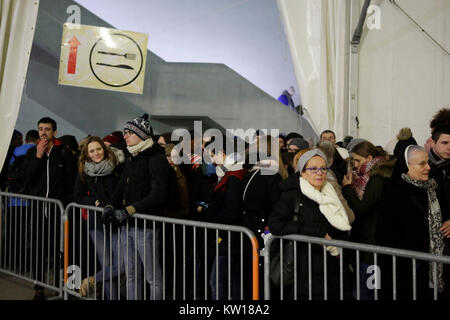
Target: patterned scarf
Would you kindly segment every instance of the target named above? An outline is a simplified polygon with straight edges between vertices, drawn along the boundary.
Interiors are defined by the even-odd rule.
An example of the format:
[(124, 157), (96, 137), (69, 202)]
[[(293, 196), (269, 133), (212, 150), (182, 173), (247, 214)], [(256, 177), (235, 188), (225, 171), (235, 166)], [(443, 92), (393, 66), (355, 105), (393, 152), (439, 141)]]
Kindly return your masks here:
[[(408, 183), (422, 189), (426, 189), (428, 196), (428, 215), (429, 227), (430, 249), (430, 253), (440, 256), (444, 255), (443, 254), (445, 244), (443, 236), (439, 230), (442, 225), (442, 216), (440, 206), (436, 194), (437, 183), (432, 179), (425, 181), (412, 180), (407, 174), (402, 174), (402, 179)], [(444, 284), (443, 277), (443, 263), (437, 263), (437, 283), (439, 292), (443, 291)], [(433, 263), (430, 261), (429, 274), (429, 288), (434, 288), (433, 273)]]
[(108, 159), (104, 159), (104, 160), (98, 163), (92, 162), (85, 162), (84, 169), (84, 173), (88, 176), (92, 177), (105, 176), (110, 174), (114, 171), (115, 167), (113, 163)]
[(352, 186), (357, 194), (358, 198), (362, 200), (367, 184), (370, 178), (370, 172), (372, 168), (376, 165), (381, 162), (386, 161), (385, 157), (380, 156), (374, 158), (360, 167), (359, 171), (352, 171)]

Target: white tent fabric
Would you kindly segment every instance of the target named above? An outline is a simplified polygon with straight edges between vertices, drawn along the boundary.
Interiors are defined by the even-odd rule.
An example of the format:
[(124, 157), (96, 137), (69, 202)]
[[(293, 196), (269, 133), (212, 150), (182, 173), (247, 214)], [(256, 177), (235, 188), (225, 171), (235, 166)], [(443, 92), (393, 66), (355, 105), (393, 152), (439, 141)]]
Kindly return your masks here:
[(2, 128), (0, 139), (0, 164), (4, 162), (10, 142), (19, 111), (21, 99), (27, 71), (31, 48), (33, 40), (39, 4), (39, 0), (28, 1), (18, 0), (0, 0), (0, 128)]
[[(446, 0), (424, 1), (420, 0), (372, 1), (370, 5), (377, 8), (380, 20), (377, 28), (369, 28), (364, 24), (355, 72), (357, 76), (357, 88), (351, 91), (356, 103), (355, 110), (347, 109), (350, 77), (346, 55), (349, 55), (350, 29), (351, 11), (348, 6), (353, 5), (354, 1), (336, 0), (277, 0), (290, 46), (297, 79), (304, 106), (308, 109), (318, 131), (329, 128), (335, 131), (338, 139), (349, 133), (347, 127), (350, 118), (358, 117), (359, 125), (353, 136), (367, 139), (376, 145), (386, 146), (396, 135), (401, 128), (409, 126), (418, 144), (423, 145), (430, 134), (429, 123), (435, 113), (442, 108), (450, 108), (450, 61), (448, 52), (450, 48), (450, 24), (448, 20), (450, 13), (450, 1)], [(357, 12), (356, 19), (360, 18)]]
[(330, 129), (336, 132), (337, 138), (343, 138), (345, 121), (344, 120), (346, 100), (345, 90), (346, 86), (346, 51), (348, 44), (347, 20), (346, 18), (348, 1), (344, 0), (278, 0), (278, 4), (290, 46), (297, 80), (302, 98), (303, 106), (308, 112), (318, 134), (325, 129)]
[[(446, 0), (425, 1), (417, 0), (396, 0), (397, 4), (405, 11), (403, 12), (390, 1), (372, 1), (371, 4), (379, 6), (381, 17), (381, 29), (368, 30), (365, 25), (360, 51), (359, 68), (358, 116), (360, 122), (359, 137), (368, 139), (375, 144), (384, 146), (395, 137), (401, 128), (408, 127), (412, 130), (413, 135), (419, 145), (423, 145), (431, 133), (430, 122), (434, 114), (441, 108), (450, 108), (450, 57), (420, 29), (424, 29), (431, 37), (449, 51), (450, 47), (450, 1)], [(417, 22), (420, 28), (407, 17), (409, 16)]]

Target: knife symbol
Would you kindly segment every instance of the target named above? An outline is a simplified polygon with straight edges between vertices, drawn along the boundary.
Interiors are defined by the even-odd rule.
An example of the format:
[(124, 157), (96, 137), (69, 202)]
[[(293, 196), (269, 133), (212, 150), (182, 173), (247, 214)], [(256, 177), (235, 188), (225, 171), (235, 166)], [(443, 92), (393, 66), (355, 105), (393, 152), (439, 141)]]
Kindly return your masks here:
[(111, 67), (127, 69), (133, 70), (135, 69), (131, 66), (123, 64), (114, 65), (103, 63), (95, 63), (98, 65)]

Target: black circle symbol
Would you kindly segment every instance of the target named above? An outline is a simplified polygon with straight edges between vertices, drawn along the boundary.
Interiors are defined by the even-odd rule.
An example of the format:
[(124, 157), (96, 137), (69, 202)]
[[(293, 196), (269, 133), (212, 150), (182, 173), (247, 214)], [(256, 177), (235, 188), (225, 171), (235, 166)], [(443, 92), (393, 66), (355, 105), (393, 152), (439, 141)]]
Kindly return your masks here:
[[(105, 37), (99, 38), (93, 46), (90, 52), (89, 58), (89, 62), (90, 68), (94, 76), (102, 83), (108, 86), (113, 87), (123, 87), (128, 85), (134, 81), (140, 74), (142, 70), (143, 66), (143, 56), (142, 51), (138, 44), (135, 40), (128, 36), (124, 34), (118, 33), (111, 33), (110, 37), (114, 36), (119, 37), (127, 42), (131, 41), (131, 43), (135, 45), (130, 47), (138, 50), (133, 53), (120, 54), (115, 52), (110, 52), (100, 51), (110, 47), (108, 45), (104, 46), (105, 43), (113, 41), (110, 39), (105, 39)], [(140, 58), (140, 64), (138, 61), (137, 66), (131, 66), (125, 63), (117, 64), (113, 65), (104, 63), (96, 63), (96, 65), (100, 65), (114, 67), (109, 70), (115, 70), (118, 72), (122, 71), (130, 74), (129, 77), (127, 76), (125, 80), (120, 83), (111, 83), (111, 79), (105, 79), (105, 77), (99, 74), (95, 71), (95, 67), (93, 64), (93, 54), (96, 52), (93, 50), (97, 48), (97, 53), (102, 53), (106, 57), (111, 57), (116, 58), (119, 56), (129, 57), (125, 55), (129, 55), (135, 57), (137, 52)], [(116, 41), (117, 43), (121, 41)], [(129, 47), (128, 50), (132, 48)], [(104, 48), (100, 48), (103, 46)]]

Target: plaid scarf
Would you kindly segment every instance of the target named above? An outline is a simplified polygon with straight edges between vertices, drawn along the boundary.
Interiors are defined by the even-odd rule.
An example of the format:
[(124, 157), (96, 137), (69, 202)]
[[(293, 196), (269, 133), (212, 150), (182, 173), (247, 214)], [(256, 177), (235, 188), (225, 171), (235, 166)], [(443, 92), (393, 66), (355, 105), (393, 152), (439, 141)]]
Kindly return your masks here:
[[(428, 196), (428, 205), (429, 237), (429, 241), (430, 253), (435, 255), (442, 256), (443, 254), (445, 244), (443, 236), (439, 230), (442, 225), (442, 215), (440, 205), (436, 193), (437, 183), (432, 179), (425, 181), (412, 180), (407, 174), (402, 174), (402, 179), (408, 183), (422, 189), (426, 189)], [(443, 274), (443, 263), (437, 263), (437, 284), (439, 292), (442, 292), (444, 287)], [(433, 271), (433, 263), (430, 261), (429, 272), (429, 288), (434, 288)]]
[(379, 163), (386, 161), (385, 157), (379, 156), (374, 158), (360, 167), (359, 171), (352, 171), (352, 186), (356, 193), (359, 199), (362, 200), (367, 184), (370, 178), (370, 172), (373, 167)]

